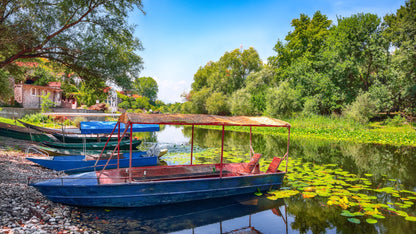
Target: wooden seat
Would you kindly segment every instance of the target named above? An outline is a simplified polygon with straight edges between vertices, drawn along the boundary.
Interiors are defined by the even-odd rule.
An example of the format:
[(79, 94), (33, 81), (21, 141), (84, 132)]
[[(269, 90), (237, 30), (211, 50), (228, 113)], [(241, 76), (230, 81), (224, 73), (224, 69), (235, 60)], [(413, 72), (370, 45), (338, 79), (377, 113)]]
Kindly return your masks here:
[(249, 163), (243, 168), (243, 172), (246, 173), (252, 173), (253, 169), (258, 165), (259, 161), (259, 160), (262, 156), (262, 154), (257, 153), (255, 154), (254, 154)]
[(273, 173), (277, 172), (278, 168), (279, 167), (281, 162), (281, 158), (279, 157), (274, 157), (267, 170), (266, 173)]

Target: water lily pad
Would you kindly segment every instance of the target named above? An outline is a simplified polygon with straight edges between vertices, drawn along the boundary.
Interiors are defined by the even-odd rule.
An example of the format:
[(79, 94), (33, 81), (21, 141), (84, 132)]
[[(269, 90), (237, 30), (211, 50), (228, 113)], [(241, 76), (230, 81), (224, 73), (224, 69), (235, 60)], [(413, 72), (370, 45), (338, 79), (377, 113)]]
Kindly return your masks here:
[(362, 222), (358, 219), (356, 218), (348, 218), (347, 220), (352, 223), (359, 224)]
[(407, 216), (405, 219), (405, 220), (410, 221), (416, 222), (414, 221), (416, 221), (416, 217), (414, 216)]
[(374, 224), (378, 222), (376, 219), (373, 219), (370, 218), (366, 219), (366, 222), (370, 224)]
[(255, 192), (257, 193), (253, 193), (257, 196), (262, 196), (264, 194), (260, 192)]
[(383, 219), (385, 218), (385, 216), (378, 214), (374, 214), (372, 215), (374, 218)]
[(354, 217), (354, 216), (351, 212), (347, 210), (343, 210), (340, 215), (342, 216), (349, 217)]

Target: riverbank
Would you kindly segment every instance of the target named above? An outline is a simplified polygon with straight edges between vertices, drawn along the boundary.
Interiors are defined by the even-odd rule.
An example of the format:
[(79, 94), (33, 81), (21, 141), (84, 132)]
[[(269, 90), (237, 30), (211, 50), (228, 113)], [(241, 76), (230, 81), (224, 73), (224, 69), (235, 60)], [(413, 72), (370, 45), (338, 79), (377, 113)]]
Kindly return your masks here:
[[(416, 146), (416, 132), (412, 125), (404, 121), (400, 123), (378, 122), (372, 122), (368, 124), (363, 124), (343, 118), (319, 116), (313, 116), (311, 117), (301, 117), (289, 119), (283, 119), (291, 124), (291, 138), (298, 139), (304, 138), (311, 139), (335, 141), (342, 141), (366, 144), (375, 144), (401, 146)], [(287, 132), (286, 128), (254, 128), (251, 129), (253, 133), (268, 135), (281, 135), (286, 136)], [(245, 127), (237, 127), (231, 126), (226, 128), (229, 131), (244, 132), (249, 132), (251, 128)], [(201, 128), (216, 129), (220, 129), (220, 127), (214, 126), (196, 126)]]
[(15, 149), (27, 144), (27, 142), (9, 138), (0, 137), (0, 229), (0, 233), (99, 233), (83, 225), (76, 221), (79, 214), (74, 208), (52, 202), (47, 199), (33, 187), (28, 185), (28, 178), (32, 177), (41, 178), (47, 178), (56, 177), (60, 175), (59, 173), (37, 166), (33, 163), (25, 159), (25, 153), (19, 149)]

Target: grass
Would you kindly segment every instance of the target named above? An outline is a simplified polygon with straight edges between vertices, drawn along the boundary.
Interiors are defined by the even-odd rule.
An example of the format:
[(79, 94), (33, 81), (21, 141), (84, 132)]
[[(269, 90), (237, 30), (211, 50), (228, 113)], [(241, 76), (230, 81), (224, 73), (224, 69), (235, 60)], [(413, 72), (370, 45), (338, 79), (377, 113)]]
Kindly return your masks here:
[(0, 122), (13, 125), (22, 126), (23, 126), (23, 125), (16, 121), (12, 119), (0, 117)]
[[(343, 118), (319, 116), (315, 116), (311, 117), (303, 117), (284, 119), (291, 124), (291, 137), (296, 138), (300, 138), (317, 139), (339, 141), (346, 141), (360, 143), (384, 144), (399, 146), (416, 146), (416, 132), (410, 124), (402, 124), (401, 126), (391, 125), (385, 125), (381, 122), (373, 122), (365, 125)], [(253, 133), (257, 133), (269, 135), (287, 135), (287, 130), (283, 128), (252, 128)], [(250, 131), (248, 127), (227, 127), (227, 129), (231, 131), (248, 132)], [(199, 126), (199, 127), (215, 129), (220, 129), (220, 127), (214, 126)]]

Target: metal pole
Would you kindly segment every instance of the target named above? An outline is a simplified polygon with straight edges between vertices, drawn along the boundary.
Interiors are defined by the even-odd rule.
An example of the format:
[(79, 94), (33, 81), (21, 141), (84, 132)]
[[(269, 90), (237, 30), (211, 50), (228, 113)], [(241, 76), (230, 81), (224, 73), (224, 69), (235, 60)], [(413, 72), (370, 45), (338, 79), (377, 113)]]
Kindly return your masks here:
[(191, 145), (191, 160), (190, 164), (193, 165), (193, 150), (194, 136), (194, 125), (192, 125), (192, 130)]
[(130, 149), (129, 166), (129, 181), (131, 184), (132, 180), (132, 144), (133, 134), (133, 130), (131, 122), (127, 123), (129, 124), (128, 127), (130, 127)]
[(252, 126), (250, 126), (250, 150), (249, 148), (250, 153), (249, 156), (250, 154), (250, 159), (253, 155), (252, 154)]
[(290, 125), (288, 128), (288, 135), (287, 150), (286, 165), (286, 171), (287, 173), (288, 165), (289, 152), (290, 138)]
[(225, 125), (223, 125), (222, 128), (222, 136), (221, 151), (221, 156), (220, 171), (220, 178), (222, 178), (223, 164), (223, 155), (224, 143), (224, 139)]

